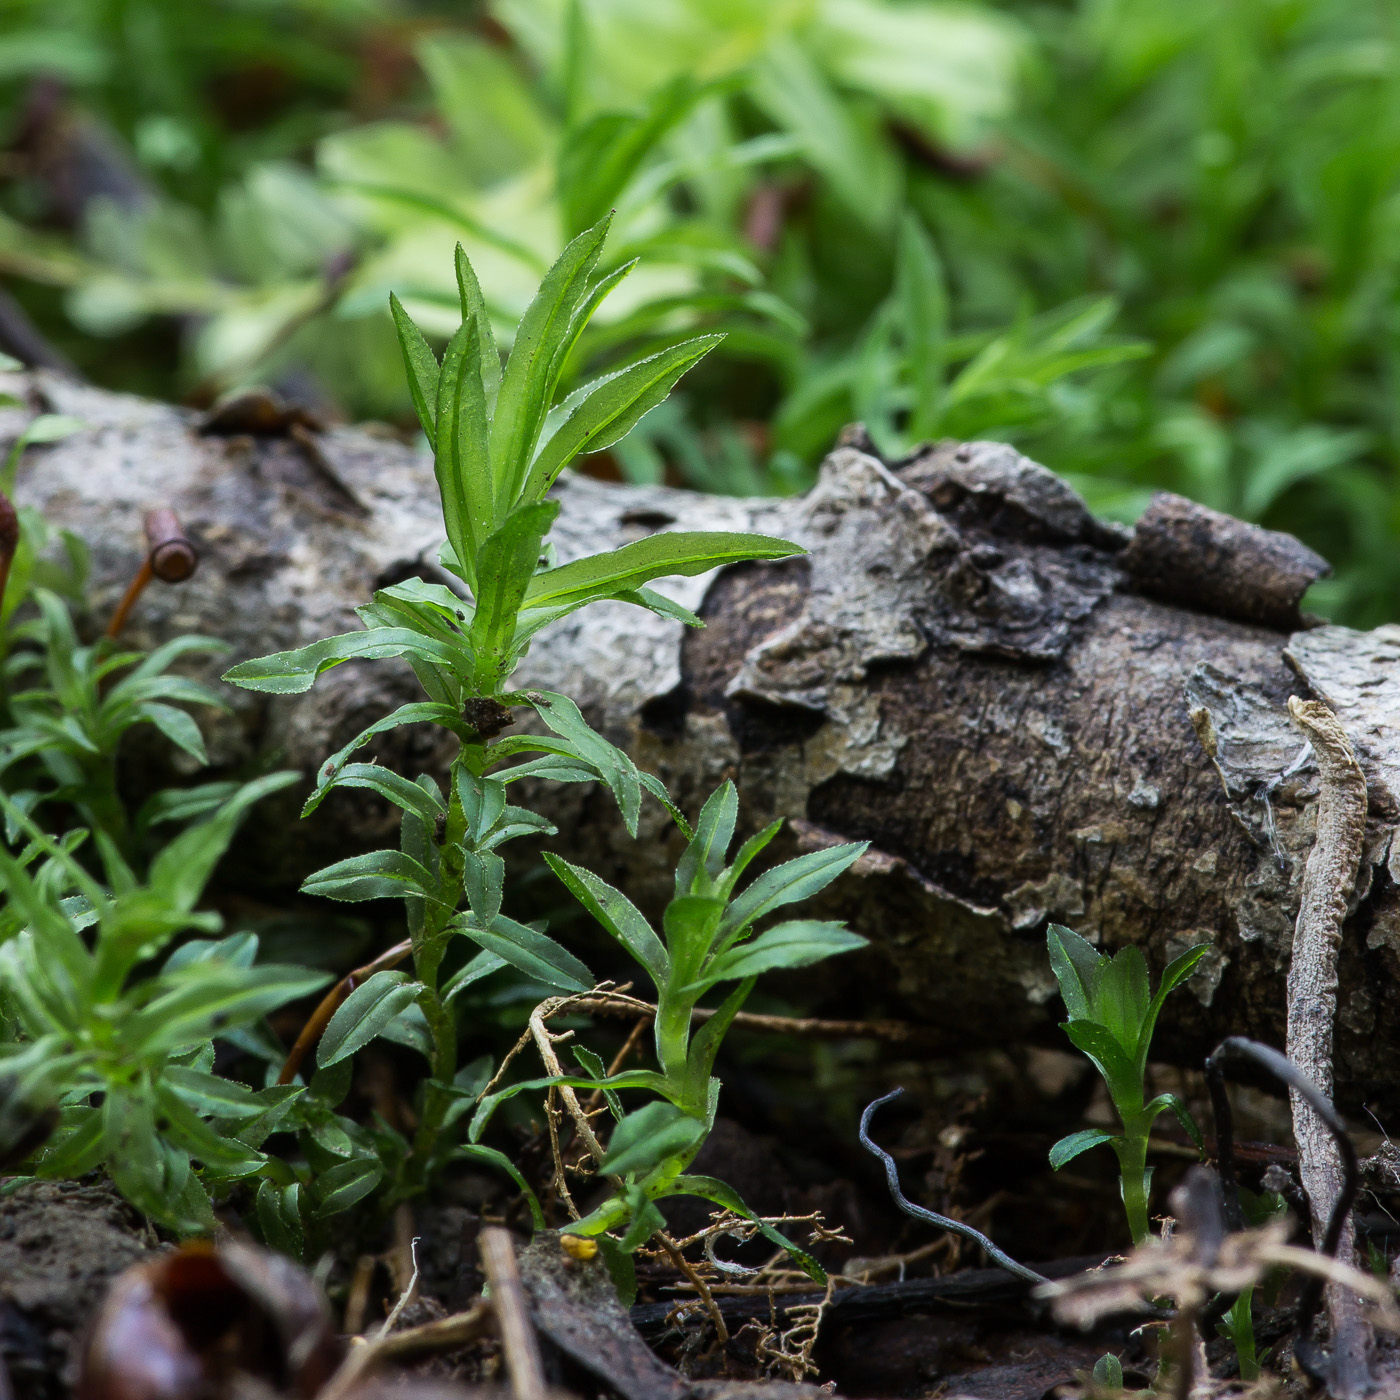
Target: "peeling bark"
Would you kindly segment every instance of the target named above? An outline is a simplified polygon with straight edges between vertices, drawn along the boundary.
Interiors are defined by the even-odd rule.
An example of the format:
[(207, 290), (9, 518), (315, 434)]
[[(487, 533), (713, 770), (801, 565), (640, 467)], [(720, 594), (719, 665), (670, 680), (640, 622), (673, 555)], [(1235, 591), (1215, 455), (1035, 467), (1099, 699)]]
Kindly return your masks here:
[[(565, 560), (661, 529), (752, 528), (802, 541), (809, 557), (660, 585), (710, 624), (698, 633), (622, 604), (603, 604), (544, 633), (521, 672), (522, 684), (564, 690), (691, 808), (725, 775), (740, 781), (748, 829), (779, 815), (791, 819), (775, 857), (845, 838), (870, 839), (873, 849), (825, 898), (822, 913), (850, 918), (874, 948), (814, 974), (808, 988), (836, 1005), (920, 1019), (958, 1045), (1054, 1036), (1059, 1007), (1043, 947), (1044, 922), (1060, 919), (1109, 949), (1136, 942), (1156, 967), (1201, 940), (1213, 945), (1202, 970), (1168, 1006), (1158, 1043), (1163, 1055), (1196, 1062), (1225, 1030), (1282, 1043), (1288, 966), (1304, 865), (1317, 823), (1317, 763), (1287, 719), (1290, 696), (1321, 696), (1335, 709), (1368, 779), (1364, 848), (1341, 942), (1335, 1067), (1341, 1101), (1400, 1108), (1400, 905), (1390, 840), (1399, 816), (1400, 629), (1283, 631), (1143, 596), (1124, 560), (1131, 533), (1097, 521), (1061, 480), (1002, 444), (943, 444), (896, 465), (879, 462), (854, 435), (830, 455), (816, 489), (798, 501), (744, 501), (567, 477), (560, 485), (559, 554)], [(131, 624), (130, 639), (147, 645), (183, 629), (224, 636), (238, 660), (357, 626), (352, 608), (375, 587), (417, 573), (434, 578), (441, 530), (428, 461), (382, 429), (204, 434), (189, 413), (80, 387), (39, 372), (2, 385), (90, 424), (73, 439), (28, 453), (18, 494), (93, 544), (95, 622), (104, 620), (139, 558), (141, 511), (171, 504), (206, 557), (190, 584), (148, 590)], [(327, 753), (416, 690), (410, 673), (385, 666), (343, 665), (302, 698), (229, 694), (231, 712), (204, 725), (212, 757), (221, 771), (274, 762), (310, 771)], [(242, 877), (276, 893), (325, 860), (395, 839), (395, 813), (367, 795), (344, 793), (301, 824), (292, 798), (251, 832)], [(664, 899), (678, 840), (653, 806), (634, 844), (596, 791), (573, 787), (536, 793), (562, 828), (553, 845), (589, 863), (654, 911)], [(442, 769), (449, 754), (436, 734), (411, 728), (385, 738), (380, 757), (410, 772)], [(16, 435), (26, 414), (0, 413), (0, 435)]]

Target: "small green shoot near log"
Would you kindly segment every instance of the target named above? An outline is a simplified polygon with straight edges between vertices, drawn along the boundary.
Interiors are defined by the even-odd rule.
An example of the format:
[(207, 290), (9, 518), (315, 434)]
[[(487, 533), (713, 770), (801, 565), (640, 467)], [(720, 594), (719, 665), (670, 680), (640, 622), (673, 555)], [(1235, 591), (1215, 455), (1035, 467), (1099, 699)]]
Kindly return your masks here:
[(1082, 1153), (1103, 1143), (1112, 1146), (1119, 1159), (1121, 1192), (1134, 1245), (1143, 1243), (1149, 1232), (1148, 1207), (1152, 1170), (1145, 1162), (1151, 1126), (1161, 1112), (1170, 1108), (1198, 1148), (1203, 1147), (1200, 1132), (1184, 1103), (1168, 1092), (1145, 1102), (1146, 1065), (1153, 1032), (1165, 998), (1191, 974), (1210, 947), (1198, 944), (1168, 965), (1155, 995), (1151, 993), (1146, 962), (1138, 947), (1124, 948), (1111, 958), (1066, 927), (1052, 924), (1048, 932), (1049, 957), (1070, 1019), (1061, 1025), (1073, 1044), (1087, 1056), (1102, 1075), (1123, 1127), (1119, 1135), (1100, 1128), (1083, 1129), (1058, 1141), (1050, 1151), (1050, 1163), (1056, 1171)]
[[(1257, 1285), (1250, 1284), (1243, 1288), (1233, 1303), (1216, 1325), (1219, 1335), (1231, 1341), (1235, 1349), (1241, 1381), (1251, 1382), (1259, 1379), (1263, 1363), (1267, 1360), (1271, 1350), (1257, 1351), (1252, 1312), (1252, 1305)], [(1240, 1202), (1245, 1224), (1250, 1228), (1262, 1227), (1286, 1212), (1286, 1203), (1281, 1195), (1270, 1190), (1257, 1193), (1239, 1187)], [(1270, 1293), (1277, 1293), (1280, 1279), (1265, 1279), (1266, 1302)]]
[[(739, 893), (740, 880), (782, 825), (773, 823), (742, 844), (731, 863), (725, 864), (739, 813), (738, 791), (728, 780), (708, 799), (678, 864), (674, 893), (661, 922), (661, 936), (626, 896), (596, 876), (553, 855), (545, 856), (557, 876), (591, 915), (644, 969), (656, 987), (655, 1048), (661, 1072), (641, 1071), (601, 1080), (602, 1061), (577, 1051), (590, 1076), (517, 1083), (482, 1100), (468, 1134), (475, 1142), (498, 1105), (523, 1090), (564, 1086), (604, 1089), (617, 1123), (599, 1172), (613, 1180), (614, 1195), (568, 1229), (585, 1237), (621, 1229), (620, 1250), (629, 1253), (666, 1225), (656, 1202), (672, 1197), (694, 1195), (756, 1221), (734, 1190), (714, 1178), (684, 1174), (713, 1126), (721, 1085), (712, 1071), (723, 1038), (763, 971), (805, 966), (866, 944), (841, 924), (809, 920), (784, 921), (753, 937), (753, 926), (776, 910), (820, 892), (858, 859), (867, 843), (848, 844), (809, 852), (766, 871)], [(692, 1016), (701, 998), (724, 982), (738, 984), (692, 1037)], [(782, 1247), (813, 1277), (825, 1281), (811, 1258), (771, 1227), (759, 1222), (760, 1233)], [(643, 1107), (624, 1114), (614, 1090), (639, 1088), (657, 1096)]]

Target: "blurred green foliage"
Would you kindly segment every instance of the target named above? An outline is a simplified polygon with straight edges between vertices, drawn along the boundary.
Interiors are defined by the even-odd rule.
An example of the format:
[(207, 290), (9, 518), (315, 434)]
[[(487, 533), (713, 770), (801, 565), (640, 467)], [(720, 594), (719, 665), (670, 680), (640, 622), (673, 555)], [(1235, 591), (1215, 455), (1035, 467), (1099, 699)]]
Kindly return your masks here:
[[(388, 0), (11, 0), (0, 9), (0, 112), (12, 144), (0, 197), (0, 273), (49, 336), (100, 381), (197, 398), (249, 380), (282, 380), (356, 414), (410, 422), (385, 302), (392, 286), (430, 335), (446, 335), (455, 316), (450, 249), (460, 239), (493, 293), (498, 335), (507, 342), (529, 290), (571, 234), (616, 207), (612, 257), (646, 256), (578, 349), (571, 379), (707, 329), (729, 334), (680, 399), (646, 420), (610, 459), (624, 474), (744, 493), (800, 489), (843, 422), (861, 417), (887, 453), (936, 435), (1009, 437), (1070, 478), (1101, 512), (1131, 520), (1158, 486), (1301, 535), (1338, 565), (1311, 605), (1361, 625), (1393, 617), (1400, 574), (1395, 279), (1400, 260), (1400, 0), (1181, 0), (1168, 7), (1123, 0), (957, 4), (925, 0), (493, 0), (470, 6)], [(63, 132), (84, 150), (127, 151), (128, 173), (66, 228), (53, 168)], [(33, 81), (57, 74), (72, 97), (36, 140)]]

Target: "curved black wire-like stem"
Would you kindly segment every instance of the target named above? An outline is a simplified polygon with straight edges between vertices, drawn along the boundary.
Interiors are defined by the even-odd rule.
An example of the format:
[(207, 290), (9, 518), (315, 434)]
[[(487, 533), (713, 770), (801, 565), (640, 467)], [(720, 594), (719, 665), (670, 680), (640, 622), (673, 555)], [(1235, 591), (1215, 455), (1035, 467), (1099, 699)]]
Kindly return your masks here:
[[(1334, 1259), (1359, 1188), (1359, 1171), (1355, 1149), (1346, 1132), (1345, 1124), (1329, 1099), (1286, 1056), (1269, 1047), (1243, 1037), (1227, 1037), (1206, 1060), (1205, 1067), (1216, 1122), (1217, 1156), (1224, 1192), (1227, 1227), (1235, 1231), (1243, 1226), (1234, 1154), (1232, 1109), (1225, 1089), (1224, 1064), (1228, 1061), (1244, 1061), (1263, 1069), (1289, 1088), (1297, 1091), (1322, 1120), (1336, 1142), (1343, 1168), (1343, 1184), (1327, 1223), (1320, 1252)], [(1327, 1357), (1312, 1337), (1325, 1283), (1319, 1275), (1307, 1274), (1299, 1295), (1297, 1334), (1293, 1352), (1303, 1370), (1315, 1380), (1326, 1383), (1331, 1375)]]
[(859, 1130), (860, 1141), (866, 1150), (883, 1161), (890, 1193), (899, 1209), (910, 1216), (975, 1241), (999, 1267), (1030, 1283), (1042, 1284), (1048, 1281), (1045, 1277), (1012, 1259), (983, 1234), (971, 1226), (914, 1204), (905, 1197), (900, 1187), (897, 1165), (891, 1156), (869, 1137), (870, 1122), (875, 1110), (903, 1094), (903, 1088), (897, 1088), (888, 1094), (870, 1103), (863, 1112)]

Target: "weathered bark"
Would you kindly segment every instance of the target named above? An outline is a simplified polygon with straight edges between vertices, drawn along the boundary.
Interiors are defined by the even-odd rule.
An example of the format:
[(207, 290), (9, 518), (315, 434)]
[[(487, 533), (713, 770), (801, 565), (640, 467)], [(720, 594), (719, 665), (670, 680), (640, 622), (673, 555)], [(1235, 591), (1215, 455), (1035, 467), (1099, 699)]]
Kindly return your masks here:
[[(1285, 710), (1290, 694), (1324, 698), (1339, 715), (1369, 782), (1365, 851), (1341, 946), (1336, 1078), (1343, 1101), (1400, 1105), (1400, 902), (1390, 836), (1400, 814), (1400, 629), (1277, 631), (1172, 604), (1170, 570), (1151, 570), (1155, 599), (1136, 594), (1122, 558), (1130, 533), (1098, 523), (1060, 480), (1004, 446), (944, 445), (891, 469), (852, 442), (833, 452), (814, 491), (800, 501), (742, 501), (569, 478), (561, 486), (560, 557), (569, 558), (662, 528), (751, 527), (801, 540), (810, 557), (663, 585), (710, 623), (699, 633), (620, 604), (602, 605), (545, 633), (526, 663), (523, 683), (568, 691), (691, 809), (726, 774), (740, 780), (746, 824), (790, 817), (786, 850), (844, 838), (869, 838), (873, 849), (825, 902), (873, 940), (874, 950), (828, 974), (828, 988), (865, 996), (864, 1010), (920, 1017), (963, 1044), (1052, 1035), (1060, 1011), (1043, 946), (1045, 920), (1063, 920), (1108, 947), (1139, 943), (1155, 967), (1199, 940), (1213, 944), (1202, 971), (1168, 1006), (1162, 1052), (1195, 1060), (1226, 1030), (1282, 1043), (1285, 980), (1302, 870), (1315, 828), (1316, 770)], [(441, 529), (428, 462), (386, 432), (347, 428), (308, 438), (201, 435), (189, 414), (36, 376), (11, 386), (90, 423), (89, 431), (28, 456), (19, 494), (92, 543), (98, 612), (104, 617), (138, 561), (141, 510), (173, 504), (206, 557), (190, 584), (147, 592), (129, 632), (146, 644), (187, 628), (226, 637), (236, 660), (356, 626), (352, 608), (378, 584), (434, 569)], [(211, 755), (222, 769), (272, 761), (308, 770), (372, 719), (415, 693), (411, 677), (388, 666), (343, 666), (294, 700), (230, 693), (231, 716), (207, 724)], [(629, 842), (597, 793), (571, 787), (540, 793), (562, 828), (556, 841), (654, 909), (664, 897), (676, 841), (653, 808), (639, 842)], [(349, 793), (303, 825), (269, 809), (257, 875), (284, 887), (320, 860), (393, 837), (394, 813)], [(1292, 615), (1307, 558), (1271, 536), (1260, 545), (1286, 561), (1277, 598), (1249, 616)], [(381, 752), (414, 772), (446, 758), (433, 735), (401, 730)], [(1250, 569), (1232, 540), (1228, 566), (1268, 595), (1270, 569)], [(1181, 561), (1179, 598), (1219, 597)], [(1200, 559), (1200, 573), (1220, 567), (1220, 550)]]

